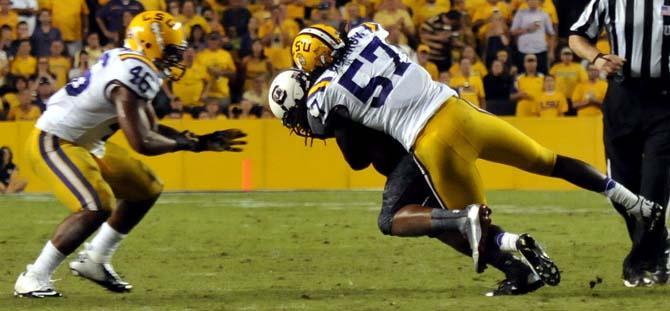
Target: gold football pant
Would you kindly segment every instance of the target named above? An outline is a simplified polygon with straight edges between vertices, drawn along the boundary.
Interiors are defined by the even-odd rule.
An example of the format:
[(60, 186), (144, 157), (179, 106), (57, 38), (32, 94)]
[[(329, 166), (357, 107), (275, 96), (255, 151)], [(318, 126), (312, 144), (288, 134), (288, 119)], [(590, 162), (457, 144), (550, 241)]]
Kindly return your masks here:
[(430, 185), (444, 207), (459, 209), (469, 204), (487, 204), (481, 177), (475, 164), (477, 159), (483, 159), (516, 167), (529, 172), (544, 175), (550, 175), (555, 163), (556, 153), (542, 146), (508, 123), (487, 112), (474, 107), (460, 98), (452, 97), (443, 104), (428, 122), (417, 138), (413, 147), (414, 156), (427, 178)]
[(31, 135), (28, 144), (27, 152), (33, 171), (47, 183), (56, 197), (69, 209), (74, 213), (83, 209), (112, 211), (116, 205), (116, 198), (132, 201), (140, 201), (157, 197), (162, 190), (162, 183), (149, 167), (140, 161), (131, 157), (126, 150), (112, 143), (106, 143), (106, 151), (103, 158), (99, 158), (93, 155), (85, 148), (64, 140), (36, 128)]

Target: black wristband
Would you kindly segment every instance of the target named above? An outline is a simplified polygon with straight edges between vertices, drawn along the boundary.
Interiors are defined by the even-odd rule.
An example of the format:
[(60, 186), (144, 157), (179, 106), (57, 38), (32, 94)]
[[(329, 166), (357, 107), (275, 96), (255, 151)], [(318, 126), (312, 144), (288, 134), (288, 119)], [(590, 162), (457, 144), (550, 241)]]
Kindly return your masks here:
[(607, 62), (607, 59), (603, 58), (607, 55), (603, 53), (598, 53), (593, 59), (591, 62), (591, 64), (595, 64), (596, 61), (600, 58), (602, 58), (606, 60)]

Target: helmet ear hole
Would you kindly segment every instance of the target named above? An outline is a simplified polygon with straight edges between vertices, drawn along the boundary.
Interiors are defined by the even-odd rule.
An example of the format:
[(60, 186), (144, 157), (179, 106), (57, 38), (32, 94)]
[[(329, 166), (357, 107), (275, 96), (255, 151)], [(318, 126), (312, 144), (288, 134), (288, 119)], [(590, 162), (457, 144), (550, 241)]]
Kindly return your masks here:
[(150, 44), (152, 43), (147, 43), (149, 42), (145, 43), (145, 47), (146, 49), (150, 49), (152, 45)]

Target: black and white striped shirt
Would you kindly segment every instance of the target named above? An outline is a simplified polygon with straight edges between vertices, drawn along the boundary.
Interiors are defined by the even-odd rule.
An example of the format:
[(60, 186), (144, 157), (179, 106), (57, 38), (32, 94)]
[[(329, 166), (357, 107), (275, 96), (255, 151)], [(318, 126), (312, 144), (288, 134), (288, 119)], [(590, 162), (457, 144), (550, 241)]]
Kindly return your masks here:
[(611, 47), (613, 53), (627, 60), (623, 70), (624, 77), (643, 78), (663, 78), (667, 79), (670, 75), (670, 0), (591, 0), (584, 10), (580, 17), (571, 27), (571, 33), (585, 37), (595, 43), (602, 28), (607, 30)]

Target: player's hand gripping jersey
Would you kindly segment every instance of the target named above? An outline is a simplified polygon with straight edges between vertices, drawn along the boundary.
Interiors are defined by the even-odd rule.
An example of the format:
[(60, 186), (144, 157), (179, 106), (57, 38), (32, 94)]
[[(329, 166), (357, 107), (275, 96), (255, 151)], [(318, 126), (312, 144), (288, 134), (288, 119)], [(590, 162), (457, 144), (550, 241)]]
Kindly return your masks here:
[(159, 90), (162, 83), (158, 70), (153, 63), (141, 54), (125, 48), (117, 48), (105, 52), (94, 66), (81, 77), (72, 80), (49, 99), (46, 110), (36, 123), (36, 127), (43, 131), (86, 148), (100, 158), (104, 153), (104, 141), (108, 138), (119, 128), (117, 120), (117, 110), (115, 104), (111, 102), (110, 95), (114, 88), (122, 85), (130, 89), (139, 97), (149, 101), (155, 97)]
[(417, 136), (428, 120), (441, 105), (450, 97), (456, 95), (455, 91), (443, 84), (433, 81), (428, 73), (419, 65), (410, 61), (406, 55), (395, 47), (385, 42), (388, 33), (377, 24), (366, 23), (352, 29), (348, 34), (351, 45), (342, 62), (330, 68), (319, 77), (308, 92), (307, 106), (310, 114), (325, 123), (332, 109), (340, 104), (348, 109), (351, 119), (368, 127), (388, 133), (402, 143), (405, 148), (409, 151)]

